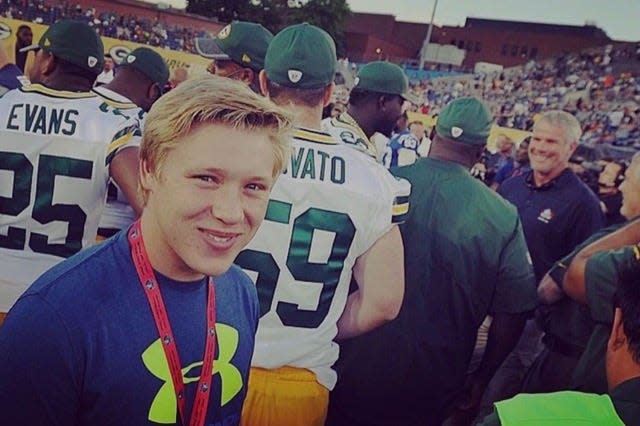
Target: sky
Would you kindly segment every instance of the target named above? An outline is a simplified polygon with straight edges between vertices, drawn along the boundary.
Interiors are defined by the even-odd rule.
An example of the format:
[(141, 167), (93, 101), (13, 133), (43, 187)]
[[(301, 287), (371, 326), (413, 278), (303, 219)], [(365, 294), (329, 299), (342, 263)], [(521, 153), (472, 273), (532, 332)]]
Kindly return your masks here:
[[(434, 21), (435, 25), (463, 26), (466, 17), (522, 21), (574, 25), (581, 26), (587, 23), (594, 24), (606, 31), (611, 39), (625, 41), (640, 41), (640, 0), (558, 0), (554, 1), (528, 0), (438, 0)], [(353, 11), (396, 15), (396, 20), (429, 23), (436, 0), (347, 0)], [(161, 0), (161, 2), (171, 4), (175, 7), (184, 7), (186, 0)], [(157, 3), (156, 0), (144, 0)]]

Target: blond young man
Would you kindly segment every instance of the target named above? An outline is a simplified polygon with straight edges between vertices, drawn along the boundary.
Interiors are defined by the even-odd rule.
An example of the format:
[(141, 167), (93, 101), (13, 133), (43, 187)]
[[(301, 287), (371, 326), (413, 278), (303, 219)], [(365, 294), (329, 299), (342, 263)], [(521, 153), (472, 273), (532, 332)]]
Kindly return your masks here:
[(89, 249), (56, 266), (38, 279), (13, 307), (0, 331), (0, 405), (6, 424), (57, 425), (238, 424), (245, 394), (258, 314), (256, 290), (249, 278), (232, 263), (239, 251), (250, 241), (264, 217), (270, 192), (288, 157), (290, 121), (288, 113), (254, 93), (240, 82), (203, 76), (184, 83), (157, 102), (147, 116), (141, 149), (140, 183), (145, 205), (140, 221), (99, 246)]

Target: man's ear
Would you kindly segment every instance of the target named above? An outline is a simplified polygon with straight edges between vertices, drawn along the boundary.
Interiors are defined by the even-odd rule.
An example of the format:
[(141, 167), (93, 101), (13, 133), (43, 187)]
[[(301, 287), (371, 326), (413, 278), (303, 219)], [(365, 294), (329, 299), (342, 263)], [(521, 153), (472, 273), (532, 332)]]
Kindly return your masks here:
[(607, 347), (609, 352), (615, 352), (621, 349), (627, 350), (627, 337), (624, 331), (624, 327), (622, 321), (622, 313), (620, 308), (616, 308), (615, 311), (613, 324)]
[(385, 95), (380, 95), (378, 98), (377, 102), (378, 108), (380, 111), (385, 112), (387, 108), (386, 105), (389, 100), (389, 97)]
[(156, 100), (160, 98), (161, 94), (161, 91), (157, 83), (153, 83), (148, 87), (147, 92), (147, 98), (151, 101), (150, 104), (153, 104)]
[(46, 52), (47, 56), (41, 63), (41, 72), (43, 76), (47, 76), (51, 75), (54, 71), (56, 67), (56, 61), (55, 57), (51, 54)]
[(240, 74), (240, 79), (248, 85), (250, 85), (253, 83), (255, 74), (253, 70), (250, 68), (246, 68), (245, 66)]
[(139, 162), (139, 173), (140, 185), (143, 190), (150, 191), (153, 187), (157, 180), (157, 171), (152, 169), (149, 164), (148, 160), (142, 160), (142, 158)]
[(264, 69), (260, 71), (259, 76), (259, 84), (262, 95), (268, 98), (269, 97), (268, 84), (267, 85), (268, 80)]
[(332, 82), (326, 86), (323, 95), (323, 107), (325, 107), (331, 102), (331, 98), (333, 94), (333, 92), (335, 88), (335, 84), (336, 83)]

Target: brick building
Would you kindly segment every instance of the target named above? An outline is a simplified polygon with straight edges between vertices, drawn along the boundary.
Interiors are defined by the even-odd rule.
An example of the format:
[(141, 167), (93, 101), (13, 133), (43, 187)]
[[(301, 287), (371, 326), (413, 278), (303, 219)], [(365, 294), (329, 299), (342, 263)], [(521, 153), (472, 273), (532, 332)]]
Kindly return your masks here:
[[(592, 25), (578, 26), (509, 21), (474, 18), (467, 18), (464, 26), (434, 26), (430, 42), (447, 45), (454, 45), (466, 51), (463, 67), (470, 68), (478, 61), (494, 63), (507, 67), (525, 63), (531, 59), (542, 59), (558, 55), (568, 51), (575, 51), (608, 44), (613, 42), (602, 29)], [(350, 59), (357, 62), (365, 62), (380, 58), (400, 63), (419, 58), (419, 53), (428, 30), (428, 24), (395, 21), (395, 16), (363, 13), (354, 13), (347, 21), (345, 30), (347, 51)]]
[[(132, 15), (149, 19), (156, 19), (161, 22), (168, 25), (178, 25), (196, 30), (205, 30), (212, 34), (216, 33), (226, 24), (221, 22), (217, 22), (211, 19), (187, 13), (182, 10), (170, 8), (158, 7), (158, 5), (134, 0), (74, 0), (72, 4), (78, 4), (84, 9), (94, 8), (99, 12), (114, 12), (123, 16)], [(49, 0), (48, 4), (60, 4), (65, 2), (61, 0)]]

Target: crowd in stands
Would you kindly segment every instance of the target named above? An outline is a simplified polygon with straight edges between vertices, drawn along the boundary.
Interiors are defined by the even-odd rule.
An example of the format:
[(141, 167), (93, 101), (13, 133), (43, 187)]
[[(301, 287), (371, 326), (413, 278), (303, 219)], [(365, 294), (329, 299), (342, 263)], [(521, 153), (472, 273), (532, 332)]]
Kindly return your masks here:
[[(581, 123), (584, 131), (582, 143), (591, 146), (606, 144), (640, 149), (640, 47), (635, 51), (627, 45), (620, 47), (607, 46), (573, 53), (547, 60), (536, 61), (495, 74), (456, 74), (451, 77), (413, 82), (412, 91), (424, 103), (416, 109), (429, 115), (437, 115), (441, 109), (452, 100), (464, 96), (479, 96), (488, 103), (500, 126), (530, 131), (537, 114), (546, 109), (561, 109), (573, 113)], [(63, 0), (57, 5), (41, 0), (22, 1), (16, 0), (0, 0), (0, 15), (26, 21), (47, 24), (66, 18), (86, 20), (101, 35), (176, 50), (195, 53), (194, 38), (211, 35), (202, 30), (164, 23), (159, 20), (110, 12), (99, 13), (93, 8), (86, 9)], [(348, 98), (348, 91), (343, 85), (338, 92), (336, 101), (345, 104)], [(630, 63), (629, 72), (621, 72), (615, 64)]]
[[(640, 54), (627, 47), (615, 48), (611, 45), (582, 52), (570, 53), (560, 57), (538, 62), (532, 61), (528, 64), (491, 75), (477, 74), (417, 82), (413, 85), (413, 92), (424, 100), (423, 112), (433, 115), (453, 99), (464, 96), (478, 96), (483, 98), (490, 106), (497, 119), (497, 125), (530, 131), (537, 113), (549, 109), (561, 109), (574, 113), (581, 123), (584, 133), (582, 142), (591, 145), (608, 144), (640, 147)], [(619, 66), (614, 69), (615, 64), (627, 64), (629, 69)]]
[(92, 25), (100, 35), (139, 43), (154, 46), (195, 53), (194, 38), (209, 35), (206, 31), (177, 25), (172, 25), (162, 22), (158, 18), (153, 19), (132, 15), (122, 15), (111, 11), (100, 13), (94, 8), (84, 9), (78, 4), (74, 5), (70, 2), (62, 1), (58, 4), (41, 0), (31, 0), (27, 2), (18, 0), (0, 0), (0, 16), (48, 25), (61, 19), (69, 18), (83, 20)]

